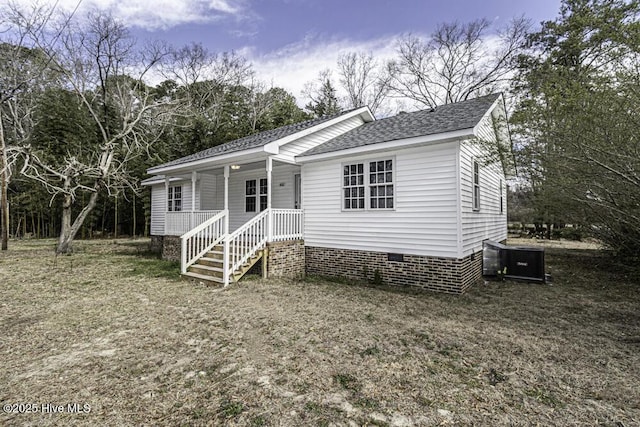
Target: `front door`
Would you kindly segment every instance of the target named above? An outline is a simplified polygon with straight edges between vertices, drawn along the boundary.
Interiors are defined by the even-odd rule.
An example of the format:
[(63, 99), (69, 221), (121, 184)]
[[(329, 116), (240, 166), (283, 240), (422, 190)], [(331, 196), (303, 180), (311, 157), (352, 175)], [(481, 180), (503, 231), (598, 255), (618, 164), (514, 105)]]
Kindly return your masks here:
[(299, 174), (295, 174), (294, 177), (294, 208), (297, 209), (301, 209), (301, 175)]

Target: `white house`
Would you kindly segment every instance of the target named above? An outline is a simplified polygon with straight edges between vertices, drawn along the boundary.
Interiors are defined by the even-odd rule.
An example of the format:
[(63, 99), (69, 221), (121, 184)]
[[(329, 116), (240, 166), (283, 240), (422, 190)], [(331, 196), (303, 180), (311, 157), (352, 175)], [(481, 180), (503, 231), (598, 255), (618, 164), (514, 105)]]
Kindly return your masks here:
[(374, 276), (389, 284), (405, 285), (460, 294), (481, 277), (482, 243), (485, 239), (506, 240), (506, 187), (501, 165), (488, 161), (487, 145), (509, 139), (503, 96), (495, 94), (453, 104), (378, 120), (365, 107), (248, 136), (147, 170), (153, 176), (142, 183), (151, 187), (151, 232), (155, 246), (162, 248), (165, 257), (181, 258), (183, 274), (205, 281), (227, 284), (238, 279), (258, 259), (263, 258), (263, 272), (271, 276), (314, 274), (370, 281)]

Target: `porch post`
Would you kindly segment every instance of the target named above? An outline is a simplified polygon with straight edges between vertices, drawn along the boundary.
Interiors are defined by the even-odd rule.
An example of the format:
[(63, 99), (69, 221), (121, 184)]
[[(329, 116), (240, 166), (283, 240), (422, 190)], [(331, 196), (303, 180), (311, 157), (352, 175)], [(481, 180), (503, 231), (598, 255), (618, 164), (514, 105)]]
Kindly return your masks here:
[(268, 219), (267, 242), (271, 242), (273, 235), (273, 217), (271, 209), (272, 205), (272, 170), (273, 164), (272, 157), (268, 157), (266, 160), (267, 184), (267, 201)]
[(195, 221), (196, 199), (196, 191), (197, 173), (196, 171), (192, 171), (191, 178), (191, 184), (192, 182), (191, 191), (191, 208), (190, 221), (190, 225), (189, 229), (191, 229), (195, 227), (196, 226)]
[(229, 173), (229, 165), (224, 165), (224, 209), (226, 213), (224, 217), (224, 232), (223, 257), (223, 286), (226, 287), (228, 286), (230, 281), (229, 272), (230, 257), (229, 250), (230, 247), (229, 242), (229, 200), (228, 195)]
[(227, 215), (225, 216), (224, 231), (225, 235), (229, 233), (229, 194), (228, 196), (229, 190), (229, 181), (230, 169), (228, 164), (224, 168), (224, 210), (227, 211)]
[(165, 205), (164, 203), (165, 208), (164, 229), (164, 236), (168, 235), (168, 226), (167, 222), (168, 218), (168, 208), (169, 186), (169, 176), (165, 176)]

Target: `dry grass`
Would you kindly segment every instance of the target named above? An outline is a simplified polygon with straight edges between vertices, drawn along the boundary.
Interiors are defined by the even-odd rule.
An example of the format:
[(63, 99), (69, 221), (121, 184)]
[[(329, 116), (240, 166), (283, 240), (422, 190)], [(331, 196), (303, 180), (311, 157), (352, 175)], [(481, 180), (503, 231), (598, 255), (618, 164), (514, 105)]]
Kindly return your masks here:
[(54, 258), (51, 241), (13, 242), (10, 252), (0, 254), (0, 325), (0, 402), (66, 405), (72, 402), (91, 405), (89, 414), (0, 414), (0, 425), (219, 425), (593, 425), (628, 426), (640, 424), (640, 302), (637, 273), (611, 266), (608, 259), (594, 250), (548, 249), (547, 262), (555, 280), (552, 286), (508, 282), (479, 285), (462, 297), (350, 285), (310, 279), (304, 282), (249, 280), (222, 292), (176, 279), (177, 266), (142, 254), (145, 242), (79, 242), (76, 255)]

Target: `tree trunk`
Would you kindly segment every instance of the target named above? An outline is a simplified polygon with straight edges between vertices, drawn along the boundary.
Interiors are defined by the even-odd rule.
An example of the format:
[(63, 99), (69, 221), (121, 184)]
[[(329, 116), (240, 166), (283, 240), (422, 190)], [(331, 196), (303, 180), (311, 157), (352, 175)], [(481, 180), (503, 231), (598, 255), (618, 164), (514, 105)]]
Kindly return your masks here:
[(136, 220), (137, 222), (136, 213), (136, 200), (135, 193), (134, 191), (133, 198), (133, 216), (132, 233), (131, 233), (133, 238), (137, 237), (136, 236)]
[(115, 200), (115, 214), (114, 233), (114, 238), (118, 239), (118, 220), (119, 222), (118, 213), (118, 196), (116, 193)]
[(8, 236), (10, 224), (9, 217), (8, 192), (7, 190), (8, 186), (9, 174), (7, 160), (6, 146), (4, 137), (4, 133), (1, 110), (0, 111), (0, 241), (1, 250), (8, 250)]
[(76, 235), (82, 226), (89, 213), (92, 211), (96, 204), (98, 196), (97, 188), (91, 195), (88, 203), (82, 210), (73, 222), (71, 222), (73, 202), (71, 196), (66, 195), (63, 202), (62, 213), (62, 221), (61, 230), (58, 242), (58, 246), (56, 252), (60, 254), (67, 254), (72, 252), (72, 247), (71, 245)]

